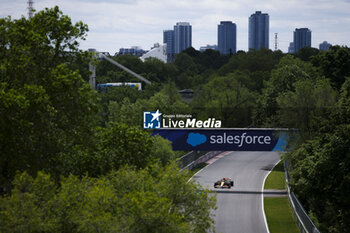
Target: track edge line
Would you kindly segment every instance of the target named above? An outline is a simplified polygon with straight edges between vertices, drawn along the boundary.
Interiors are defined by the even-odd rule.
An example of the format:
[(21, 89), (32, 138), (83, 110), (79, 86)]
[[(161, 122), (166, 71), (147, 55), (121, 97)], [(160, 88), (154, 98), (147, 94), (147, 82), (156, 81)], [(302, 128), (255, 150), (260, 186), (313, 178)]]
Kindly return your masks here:
[(262, 208), (263, 216), (267, 233), (270, 233), (268, 226), (265, 212), (264, 207), (264, 185), (267, 178), (272, 171), (275, 167), (281, 160), (282, 159), (279, 159), (272, 168), (267, 174), (264, 179), (262, 186), (262, 196), (261, 194), (262, 198)]

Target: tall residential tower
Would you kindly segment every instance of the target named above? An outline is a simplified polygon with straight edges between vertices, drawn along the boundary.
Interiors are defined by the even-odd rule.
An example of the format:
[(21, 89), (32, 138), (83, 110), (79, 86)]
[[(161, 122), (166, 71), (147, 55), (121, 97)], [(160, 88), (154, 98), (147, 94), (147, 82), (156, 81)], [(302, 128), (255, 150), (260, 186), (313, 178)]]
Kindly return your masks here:
[(166, 49), (167, 61), (169, 62), (174, 60), (175, 50), (175, 43), (174, 30), (164, 30), (163, 33), (163, 43), (166, 44)]
[(288, 49), (288, 53), (289, 53), (293, 54), (295, 51), (294, 46), (294, 42), (290, 42)]
[(220, 53), (225, 55), (229, 54), (236, 53), (237, 41), (236, 24), (235, 24), (230, 21), (221, 21), (219, 25), (218, 26), (218, 48)]
[(324, 51), (328, 51), (332, 45), (326, 41), (323, 41), (323, 43), (320, 43), (319, 46), (319, 50)]
[(179, 53), (184, 50), (192, 46), (192, 26), (187, 22), (178, 22), (174, 27), (174, 41), (175, 47), (174, 45), (175, 50), (175, 54)]
[(257, 11), (249, 17), (249, 49), (253, 49), (257, 50), (263, 47), (264, 48), (269, 49), (269, 15), (266, 13), (261, 13), (261, 11)]
[(296, 53), (302, 48), (307, 47), (311, 47), (311, 30), (310, 30), (307, 28), (296, 28), (294, 32), (294, 52)]

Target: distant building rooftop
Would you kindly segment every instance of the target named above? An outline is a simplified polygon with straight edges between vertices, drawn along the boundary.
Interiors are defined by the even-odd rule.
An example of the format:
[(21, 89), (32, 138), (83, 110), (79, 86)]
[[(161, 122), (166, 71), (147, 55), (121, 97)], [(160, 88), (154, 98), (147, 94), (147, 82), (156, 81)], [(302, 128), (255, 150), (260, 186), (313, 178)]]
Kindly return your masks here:
[(218, 50), (218, 46), (216, 45), (207, 45), (205, 46), (201, 46), (199, 50), (201, 51), (199, 52), (203, 52), (208, 49), (217, 50)]
[(146, 59), (151, 57), (156, 58), (166, 63), (167, 62), (166, 45), (159, 45), (159, 43), (154, 44), (154, 45), (151, 50), (144, 54), (140, 57), (142, 61), (145, 61)]
[(115, 56), (122, 55), (129, 55), (141, 57), (144, 54), (148, 52), (144, 50), (137, 46), (133, 46), (130, 48), (121, 48), (120, 47), (119, 52), (116, 53)]

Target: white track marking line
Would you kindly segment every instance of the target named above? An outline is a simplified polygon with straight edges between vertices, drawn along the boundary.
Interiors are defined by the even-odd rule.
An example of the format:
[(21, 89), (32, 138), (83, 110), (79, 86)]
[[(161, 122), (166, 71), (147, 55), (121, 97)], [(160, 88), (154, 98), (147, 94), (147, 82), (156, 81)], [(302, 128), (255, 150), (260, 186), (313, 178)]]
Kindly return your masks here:
[(264, 189), (264, 185), (266, 180), (268, 176), (274, 168), (281, 160), (279, 160), (267, 174), (264, 179), (262, 186), (261, 198), (262, 200), (262, 210), (265, 224), (267, 232), (268, 233), (270, 233), (268, 226), (266, 217), (264, 209), (264, 193), (263, 195)]

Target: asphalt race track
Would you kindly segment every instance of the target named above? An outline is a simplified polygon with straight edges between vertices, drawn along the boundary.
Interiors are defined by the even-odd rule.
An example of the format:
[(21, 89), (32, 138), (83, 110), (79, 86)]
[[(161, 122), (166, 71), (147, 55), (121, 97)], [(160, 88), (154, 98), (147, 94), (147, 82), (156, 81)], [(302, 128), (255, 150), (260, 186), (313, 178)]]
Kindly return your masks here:
[[(264, 179), (273, 166), (279, 161), (280, 157), (279, 153), (275, 152), (232, 152), (219, 159), (202, 170), (193, 177), (193, 178), (203, 186), (213, 190), (217, 191), (217, 205), (218, 209), (214, 212), (215, 216), (217, 233), (263, 233), (267, 232), (262, 207), (262, 202), (263, 198), (262, 191)], [(214, 182), (223, 177), (231, 177), (234, 181), (234, 186), (230, 189), (213, 189)]]

